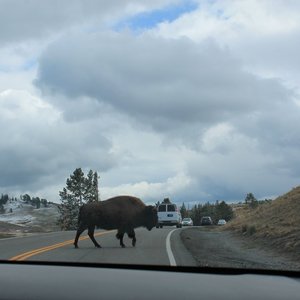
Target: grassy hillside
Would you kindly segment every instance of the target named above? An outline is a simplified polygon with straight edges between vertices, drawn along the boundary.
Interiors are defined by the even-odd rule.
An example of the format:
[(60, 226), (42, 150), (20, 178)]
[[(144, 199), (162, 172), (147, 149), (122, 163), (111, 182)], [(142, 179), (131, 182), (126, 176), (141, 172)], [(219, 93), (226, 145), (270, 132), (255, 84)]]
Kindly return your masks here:
[(247, 207), (241, 208), (235, 211), (236, 217), (231, 222), (226, 225), (224, 229), (229, 229), (246, 236), (250, 236), (273, 248), (287, 252), (288, 252), (294, 256), (300, 257), (300, 186), (293, 189), (289, 192), (279, 197), (270, 203), (262, 204), (254, 209)]

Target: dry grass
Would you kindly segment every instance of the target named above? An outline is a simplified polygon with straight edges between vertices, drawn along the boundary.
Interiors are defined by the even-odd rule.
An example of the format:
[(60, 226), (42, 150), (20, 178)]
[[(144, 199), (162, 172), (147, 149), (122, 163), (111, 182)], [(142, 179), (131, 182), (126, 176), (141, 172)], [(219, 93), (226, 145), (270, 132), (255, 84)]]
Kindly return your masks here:
[(289, 253), (300, 258), (300, 186), (293, 189), (289, 192), (279, 197), (270, 203), (262, 204), (255, 209), (247, 207), (240, 208), (235, 211), (236, 217), (223, 228), (232, 230), (245, 236), (250, 236), (270, 246), (275, 249)]

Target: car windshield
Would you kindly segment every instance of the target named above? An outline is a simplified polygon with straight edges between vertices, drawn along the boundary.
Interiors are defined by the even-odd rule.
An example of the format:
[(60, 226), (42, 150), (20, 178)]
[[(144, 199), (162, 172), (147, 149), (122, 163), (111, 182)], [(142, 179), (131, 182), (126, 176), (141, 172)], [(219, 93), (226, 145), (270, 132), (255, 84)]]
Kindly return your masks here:
[(30, 1), (0, 0), (0, 139), (0, 260), (131, 265), (180, 266), (239, 269), (300, 270), (300, 59), (300, 4), (296, 1), (255, 1), (191, 0), (59, 1)]

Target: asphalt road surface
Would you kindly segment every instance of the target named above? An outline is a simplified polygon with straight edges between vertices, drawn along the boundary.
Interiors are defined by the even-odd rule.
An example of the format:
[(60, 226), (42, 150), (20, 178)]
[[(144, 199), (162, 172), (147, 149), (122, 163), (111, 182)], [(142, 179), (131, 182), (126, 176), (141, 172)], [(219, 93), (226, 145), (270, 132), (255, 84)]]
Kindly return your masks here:
[(121, 248), (115, 236), (116, 231), (109, 231), (97, 230), (94, 236), (102, 248), (95, 248), (86, 231), (82, 235), (79, 241), (79, 248), (75, 249), (73, 245), (75, 231), (48, 233), (44, 234), (36, 234), (24, 237), (0, 239), (0, 260), (25, 261), (77, 262), (90, 263), (104, 263), (150, 265), (193, 266), (245, 268), (291, 270), (300, 270), (300, 265), (299, 261), (292, 260), (268, 249), (261, 249), (257, 244), (238, 238), (229, 232), (223, 232), (214, 227), (204, 226), (187, 228), (165, 227), (161, 229), (154, 228), (150, 231), (143, 228), (136, 229), (137, 247), (131, 247), (131, 241), (126, 235), (123, 240), (127, 248)]
[(161, 229), (154, 228), (150, 231), (143, 228), (136, 229), (136, 234), (137, 242), (136, 247), (131, 247), (131, 241), (128, 237), (124, 237), (124, 242), (127, 248), (121, 248), (118, 241), (115, 236), (116, 231), (107, 231), (99, 230), (95, 231), (95, 238), (103, 248), (95, 248), (92, 242), (88, 237), (86, 230), (82, 235), (78, 249), (74, 249), (73, 242), (75, 235), (75, 231), (61, 232), (56, 232), (44, 234), (39, 234), (23, 237), (3, 239), (0, 240), (0, 259), (4, 260), (25, 261), (80, 262), (129, 264), (193, 266), (197, 265), (195, 260), (182, 243), (180, 236), (180, 232), (186, 229), (177, 229), (174, 227), (165, 227)]

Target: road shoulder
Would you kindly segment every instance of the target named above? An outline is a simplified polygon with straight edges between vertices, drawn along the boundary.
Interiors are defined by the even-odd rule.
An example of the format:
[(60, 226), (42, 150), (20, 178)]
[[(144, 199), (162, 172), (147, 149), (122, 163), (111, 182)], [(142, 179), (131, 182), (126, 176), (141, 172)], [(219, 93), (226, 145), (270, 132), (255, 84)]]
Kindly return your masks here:
[(194, 227), (181, 231), (180, 236), (182, 241), (186, 248), (192, 255), (199, 266), (211, 267), (236, 268), (270, 269), (277, 270), (300, 270), (300, 263), (291, 260), (273, 251), (263, 249), (252, 241), (248, 241), (240, 238), (236, 235), (227, 231), (221, 231), (214, 227), (205, 226), (201, 227)]

